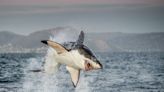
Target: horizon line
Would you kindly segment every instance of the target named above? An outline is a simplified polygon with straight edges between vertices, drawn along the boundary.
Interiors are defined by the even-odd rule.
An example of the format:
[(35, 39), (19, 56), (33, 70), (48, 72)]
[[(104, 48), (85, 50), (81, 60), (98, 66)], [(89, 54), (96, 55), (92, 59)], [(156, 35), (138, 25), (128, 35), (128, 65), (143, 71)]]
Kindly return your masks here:
[[(101, 32), (88, 32), (88, 31), (83, 30), (85, 33), (89, 33), (89, 34), (96, 33), (96, 34), (101, 34), (101, 33), (120, 33), (120, 34), (151, 34), (151, 33), (164, 33), (164, 32), (161, 31), (161, 32), (121, 32), (121, 31), (118, 31), (118, 32), (112, 32), (112, 31), (101, 31)], [(31, 32), (27, 34), (21, 34), (21, 33), (13, 32), (13, 31), (9, 31), (9, 30), (0, 30), (0, 32), (8, 32), (8, 33), (16, 34), (16, 35), (21, 35), (21, 36), (28, 36), (33, 33), (32, 33), (41, 32), (41, 31), (50, 31), (51, 29), (43, 29), (43, 30), (38, 30), (38, 31)], [(78, 31), (80, 32), (80, 30), (73, 30), (73, 31), (77, 31), (78, 32)], [(55, 29), (55, 28), (54, 28)], [(55, 30), (54, 30), (55, 31)], [(63, 31), (64, 31), (64, 30)]]

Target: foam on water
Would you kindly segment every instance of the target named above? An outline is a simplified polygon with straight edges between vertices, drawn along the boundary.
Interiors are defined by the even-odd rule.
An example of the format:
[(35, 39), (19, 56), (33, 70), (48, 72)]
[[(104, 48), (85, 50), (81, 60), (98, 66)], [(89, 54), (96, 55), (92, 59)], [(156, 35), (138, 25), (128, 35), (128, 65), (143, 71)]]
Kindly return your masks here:
[(87, 78), (82, 75), (81, 74), (79, 82), (75, 90), (75, 92), (92, 92), (89, 86), (89, 83), (88, 78)]
[(60, 92), (60, 90), (58, 86), (57, 86), (59, 81), (57, 79), (55, 75), (48, 75), (42, 72), (37, 72), (39, 73), (33, 72), (28, 72), (28, 70), (35, 69), (37, 67), (39, 67), (40, 68), (42, 64), (41, 60), (38, 59), (40, 58), (31, 58), (30, 60), (29, 58), (29, 63), (25, 69), (25, 76), (23, 80), (24, 80), (23, 85), (22, 91), (25, 92), (52, 92), (52, 91), (56, 92)]

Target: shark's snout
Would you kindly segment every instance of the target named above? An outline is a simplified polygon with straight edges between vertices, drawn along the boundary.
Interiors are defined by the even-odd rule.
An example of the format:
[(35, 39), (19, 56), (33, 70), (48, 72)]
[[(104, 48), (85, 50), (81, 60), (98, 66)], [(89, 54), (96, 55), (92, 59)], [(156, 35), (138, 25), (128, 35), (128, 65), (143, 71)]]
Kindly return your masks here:
[(41, 42), (47, 45), (47, 43), (48, 45), (47, 40), (42, 40)]

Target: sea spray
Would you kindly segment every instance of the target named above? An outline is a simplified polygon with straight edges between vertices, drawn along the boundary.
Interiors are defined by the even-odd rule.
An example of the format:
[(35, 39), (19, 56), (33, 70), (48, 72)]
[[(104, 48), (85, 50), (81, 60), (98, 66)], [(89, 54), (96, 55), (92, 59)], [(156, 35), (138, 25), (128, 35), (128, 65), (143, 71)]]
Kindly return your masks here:
[(29, 63), (25, 69), (25, 73), (24, 76), (25, 74), (23, 81), (24, 79), (23, 84), (23, 86), (21, 90), (18, 92), (53, 92), (51, 91), (56, 92), (60, 92), (60, 88), (56, 85), (58, 85), (58, 78), (57, 80), (56, 75), (50, 75), (46, 74), (43, 72), (30, 72), (27, 70), (33, 69), (37, 67), (41, 67), (42, 63), (41, 60), (44, 60), (42, 59), (40, 60), (39, 58), (32, 58), (28, 60), (29, 62)]
[(81, 71), (81, 73), (78, 85), (77, 86), (75, 89), (75, 92), (92, 92), (91, 88), (89, 86), (89, 78), (86, 77), (84, 72)]
[(60, 64), (55, 61), (55, 55), (57, 55), (57, 52), (52, 48), (50, 46), (47, 52), (47, 55), (45, 57), (44, 70), (45, 73), (49, 74), (53, 74), (57, 72), (60, 66)]
[(23, 88), (22, 86), (23, 90), (22, 88), (23, 92), (32, 92), (37, 91), (37, 88), (38, 84), (36, 83), (38, 83), (40, 78), (38, 78), (42, 75), (38, 73), (29, 72), (29, 70), (35, 69), (37, 67), (41, 66), (41, 62), (39, 62), (40, 60), (36, 58), (31, 58), (27, 60), (29, 62), (25, 68), (24, 69), (24, 73), (23, 84)]
[(72, 29), (66, 29), (64, 30), (59, 30), (58, 32), (54, 31), (56, 32), (51, 32), (52, 34), (49, 39), (50, 40), (60, 43), (68, 42), (72, 41), (71, 42), (77, 41), (75, 40), (79, 37), (77, 35), (79, 34), (77, 30), (76, 32), (75, 29), (70, 30)]

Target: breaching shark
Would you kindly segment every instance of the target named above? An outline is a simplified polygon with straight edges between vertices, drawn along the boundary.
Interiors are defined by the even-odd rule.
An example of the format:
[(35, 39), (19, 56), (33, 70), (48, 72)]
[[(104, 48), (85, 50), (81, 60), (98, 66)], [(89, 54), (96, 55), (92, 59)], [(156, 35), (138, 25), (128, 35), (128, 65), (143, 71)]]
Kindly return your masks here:
[(49, 54), (48, 58), (47, 56), (46, 58), (46, 62), (44, 63), (53, 62), (54, 62), (54, 64), (49, 66), (45, 66), (44, 69), (45, 72), (51, 72), (51, 68), (56, 69), (58, 69), (62, 63), (63, 64), (66, 65), (66, 69), (67, 69), (71, 76), (72, 82), (75, 88), (77, 85), (79, 80), (80, 70), (88, 71), (90, 70), (97, 69), (101, 69), (102, 67), (102, 65), (93, 53), (87, 46), (83, 44), (84, 42), (84, 33), (82, 30), (79, 36), (77, 41), (73, 42), (66, 42), (62, 44), (55, 42), (51, 40), (42, 40), (41, 42), (49, 46), (54, 49), (53, 53)]

